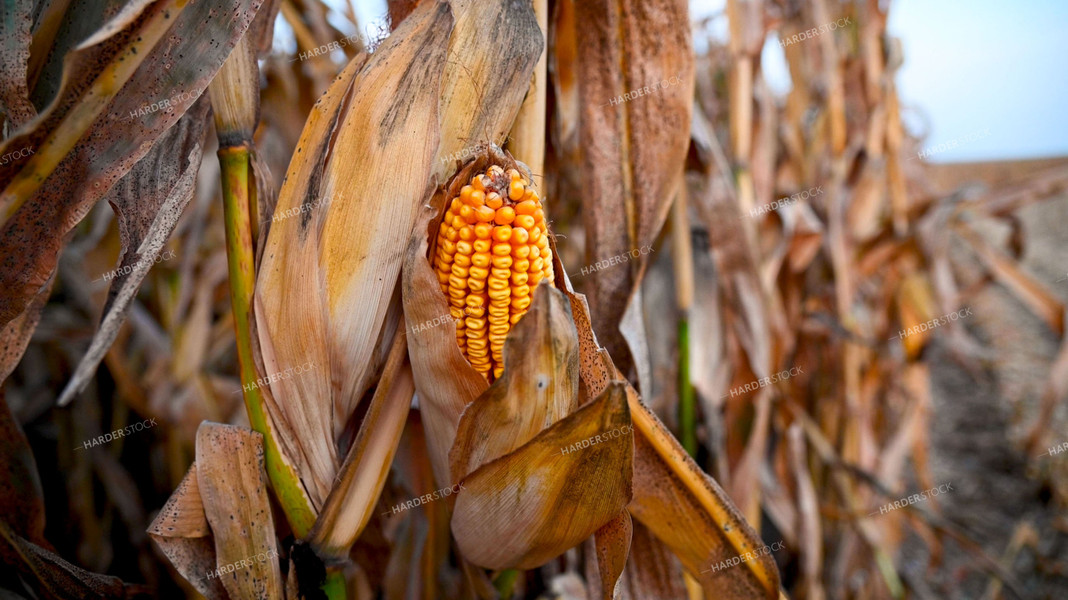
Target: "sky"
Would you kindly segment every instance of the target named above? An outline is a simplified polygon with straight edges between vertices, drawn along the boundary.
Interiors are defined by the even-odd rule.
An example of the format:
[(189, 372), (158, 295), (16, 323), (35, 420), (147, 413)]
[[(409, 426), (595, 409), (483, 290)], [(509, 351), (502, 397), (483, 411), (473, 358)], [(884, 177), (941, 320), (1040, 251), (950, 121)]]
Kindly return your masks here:
[[(1061, 39), (1068, 30), (1068, 0), (1018, 0), (1008, 3), (992, 0), (892, 0), (890, 10), (889, 33), (902, 39), (906, 59), (897, 77), (905, 124), (912, 134), (925, 137), (923, 148), (934, 150), (927, 159), (934, 162), (1036, 158), (1068, 155), (1068, 50)], [(779, 41), (769, 36), (762, 58), (762, 67), (771, 88), (784, 94), (791, 85)], [(385, 14), (385, 0), (354, 0), (360, 23), (369, 23)], [(725, 0), (691, 0), (691, 16), (695, 20), (724, 11)], [(726, 20), (720, 17), (711, 31), (725, 37)], [(332, 5), (346, 0), (328, 0)]]

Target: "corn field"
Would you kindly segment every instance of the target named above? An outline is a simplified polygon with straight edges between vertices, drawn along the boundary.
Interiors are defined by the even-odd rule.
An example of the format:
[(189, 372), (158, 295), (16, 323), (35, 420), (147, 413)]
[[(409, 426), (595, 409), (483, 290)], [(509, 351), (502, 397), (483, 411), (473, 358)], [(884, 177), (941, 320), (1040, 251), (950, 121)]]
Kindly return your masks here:
[[(315, 0), (4, 0), (0, 44), (0, 550), (0, 598), (668, 600), (1068, 598), (1068, 341), (1064, 329), (1068, 292), (1068, 160), (957, 168), (929, 164), (924, 139), (909, 132), (897, 79), (912, 55), (886, 25), (896, 2), (869, 0), (726, 0), (722, 12), (696, 19), (687, 0), (389, 0), (379, 20), (360, 20), (353, 4)], [(791, 82), (785, 95), (772, 90), (763, 68), (768, 46), (782, 52)]]

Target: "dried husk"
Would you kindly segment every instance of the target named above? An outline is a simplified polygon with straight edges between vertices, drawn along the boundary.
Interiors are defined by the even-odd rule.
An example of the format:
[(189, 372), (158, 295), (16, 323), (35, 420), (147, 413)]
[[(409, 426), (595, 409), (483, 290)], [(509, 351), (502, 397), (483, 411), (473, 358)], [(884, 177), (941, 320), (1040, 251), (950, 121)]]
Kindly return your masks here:
[(270, 411), (279, 425), (287, 455), (296, 463), (314, 507), (319, 509), (332, 487), (338, 464), (335, 442), (386, 356), (381, 339), (391, 337), (399, 311), (393, 291), (400, 269), (400, 258), (420, 202), (427, 194), (430, 166), (437, 148), (439, 84), (453, 21), (447, 2), (425, 3), (398, 28), (360, 68), (361, 58), (354, 59), (326, 94), (307, 125), (279, 197), (275, 213), (296, 215), (275, 222), (267, 239), (256, 290), (256, 315), (265, 375), (311, 363), (316, 368), (303, 376), (283, 378), (269, 384), (274, 401)]

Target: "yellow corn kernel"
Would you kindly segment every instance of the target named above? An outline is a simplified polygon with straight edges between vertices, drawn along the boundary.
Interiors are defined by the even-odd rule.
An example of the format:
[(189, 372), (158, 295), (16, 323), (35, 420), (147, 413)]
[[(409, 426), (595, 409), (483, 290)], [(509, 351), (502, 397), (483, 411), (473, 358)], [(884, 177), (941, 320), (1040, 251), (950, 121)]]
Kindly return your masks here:
[(553, 277), (551, 252), (548, 242), (544, 208), (540, 198), (526, 177), (517, 170), (491, 165), (485, 172), (477, 174), (464, 184), (456, 197), (447, 199), (447, 209), (435, 239), (436, 247), (431, 254), (431, 262), (442, 289), (449, 301), (451, 315), (456, 322), (458, 346), (472, 366), (491, 382), (503, 374), (503, 349), (507, 334), (529, 308), (537, 282)]

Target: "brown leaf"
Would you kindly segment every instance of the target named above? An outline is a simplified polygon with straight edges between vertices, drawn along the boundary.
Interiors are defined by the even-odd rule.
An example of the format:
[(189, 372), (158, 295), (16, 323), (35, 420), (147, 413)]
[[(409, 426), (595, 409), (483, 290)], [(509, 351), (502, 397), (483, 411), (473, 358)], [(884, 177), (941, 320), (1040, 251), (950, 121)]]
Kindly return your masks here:
[(144, 279), (163, 251), (166, 242), (194, 193), (203, 151), (203, 138), (209, 104), (202, 100), (183, 116), (176, 125), (170, 128), (147, 156), (138, 162), (108, 194), (107, 198), (117, 213), (122, 247), (119, 265), (114, 272), (116, 281), (111, 285), (99, 327), (86, 353), (57, 401), (60, 406), (68, 404), (89, 382), (125, 320), (126, 314)]
[[(320, 506), (330, 491), (338, 463), (334, 443), (384, 359), (381, 340), (391, 335), (401, 308), (394, 294), (404, 248), (421, 201), (428, 195), (427, 182), (436, 146), (438, 87), (453, 19), (446, 3), (426, 3), (389, 37), (358, 71), (360, 58), (349, 64), (310, 118), (280, 194), (275, 214), (296, 215), (275, 223), (268, 236), (256, 292), (256, 317), (265, 370), (270, 374), (310, 362), (322, 366), (307, 376), (282, 379), (270, 385), (277, 402), (272, 406), (290, 454), (298, 464), (314, 506)], [(385, 188), (389, 188), (389, 202), (380, 200)]]
[(309, 540), (323, 559), (348, 557), (349, 550), (371, 518), (388, 476), (408, 414), (415, 388), (410, 367), (407, 363), (407, 346), (403, 331), (397, 331), (390, 354), (356, 438), (351, 447), (341, 468), (334, 486), (309, 536)]
[[(686, 0), (594, 0), (575, 3), (578, 47), (576, 73), (580, 98), (579, 129), (582, 164), (583, 219), (586, 227), (588, 264), (611, 259), (653, 244), (666, 219), (670, 205), (681, 184), (685, 156), (688, 146), (695, 70)], [(596, 307), (594, 329), (625, 375), (630, 369), (627, 347), (618, 326), (645, 269), (647, 258), (642, 255), (624, 265), (597, 270), (590, 275), (590, 301)]]
[(537, 286), (530, 307), (506, 338), (504, 352), (504, 373), (481, 396), (468, 406), (461, 416), (454, 443), (450, 452), (452, 481), (458, 481), (481, 466), (511, 452), (531, 440), (534, 436), (577, 409), (578, 377), (578, 344), (574, 324), (570, 317), (570, 307), (564, 295), (547, 283)]
[(1003, 285), (1034, 312), (1050, 329), (1059, 335), (1064, 334), (1064, 304), (1036, 279), (1022, 270), (1015, 261), (996, 248), (973, 230), (971, 225), (964, 224), (958, 230), (974, 249), (986, 267), (991, 270), (996, 280)]
[(199, 592), (211, 600), (229, 600), (220, 578), (207, 575), (216, 568), (215, 546), (200, 494), (197, 467), (195, 461), (178, 486), (147, 529), (147, 533), (182, 577)]
[(31, 0), (6, 1), (0, 9), (0, 88), (0, 114), (5, 115), (12, 125), (12, 129), (17, 129), (37, 115), (36, 110), (29, 100), (29, 93), (27, 79), (27, 64), (30, 53), (32, 14), (35, 3)]
[(461, 481), (452, 518), (452, 533), (462, 554), (473, 563), (486, 568), (533, 568), (577, 545), (618, 515), (631, 496), (630, 476), (633, 446), (629, 441), (629, 417), (623, 385), (618, 382), (611, 385), (599, 398), (546, 429), (516, 451), (484, 465)]
[(16, 534), (6, 522), (0, 520), (0, 553), (5, 563), (16, 570), (23, 580), (41, 597), (57, 600), (99, 600), (136, 597), (142, 595), (144, 590), (139, 586), (128, 585), (118, 578), (90, 572), (68, 562), (61, 557), (26, 540)]
[(628, 400), (635, 426), (635, 497), (628, 507), (632, 515), (648, 528), (677, 555), (688, 572), (708, 591), (715, 590), (718, 598), (777, 598), (780, 577), (774, 562), (767, 553), (733, 568), (713, 571), (712, 565), (761, 549), (764, 544), (716, 482), (699, 468), (655, 416), (644, 407), (633, 390), (628, 389)]
[(4, 397), (4, 390), (0, 387), (0, 505), (3, 509), (3, 517), (11, 526), (14, 534), (27, 539), (36, 545), (48, 545), (44, 538), (45, 512), (43, 492), (34, 456), (25, 435), (19, 426)]
[[(51, 277), (68, 233), (131, 167), (149, 152), (154, 142), (192, 105), (245, 30), (259, 5), (259, 0), (210, 0), (180, 5), (176, 0), (134, 3), (66, 57), (64, 85), (48, 109), (4, 144), (0, 154), (28, 148), (31, 156), (0, 166), (0, 204), (4, 211), (0, 233), (0, 325), (4, 325), (21, 313)], [(170, 106), (159, 108), (165, 100)]]
[(47, 302), (55, 281), (54, 276), (44, 286), (20, 315), (0, 328), (0, 383), (6, 380), (9, 375), (14, 371), (21, 359), (40, 320), (42, 312)]
[(632, 520), (628, 511), (624, 510), (616, 517), (597, 530), (594, 534), (601, 596), (603, 600), (612, 600), (617, 584), (626, 564), (630, 552), (633, 528)]
[(206, 518), (213, 534), (217, 569), (211, 576), (218, 576), (231, 598), (259, 598), (282, 599), (282, 583), (274, 524), (267, 492), (267, 477), (264, 468), (262, 435), (241, 427), (206, 422), (198, 428), (196, 446), (196, 477)]

